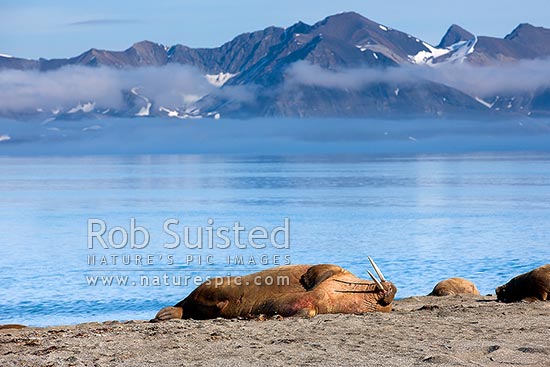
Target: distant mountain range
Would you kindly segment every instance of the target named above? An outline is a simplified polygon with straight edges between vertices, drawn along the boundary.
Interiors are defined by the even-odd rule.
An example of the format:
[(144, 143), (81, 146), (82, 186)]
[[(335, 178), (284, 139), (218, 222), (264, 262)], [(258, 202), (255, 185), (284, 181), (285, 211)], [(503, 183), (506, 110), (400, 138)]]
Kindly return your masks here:
[[(192, 66), (220, 91), (197, 96), (193, 101), (165, 106), (155, 101), (155, 96), (134, 88), (122, 90), (124, 105), (117, 109), (107, 109), (92, 100), (81, 100), (77, 106), (63, 106), (46, 110), (40, 104), (19, 112), (0, 112), (5, 116), (18, 117), (70, 118), (104, 116), (235, 117), (273, 116), (313, 117), (317, 116), (364, 117), (479, 115), (496, 116), (517, 115), (550, 116), (550, 83), (530, 90), (513, 91), (505, 90), (482, 96), (471, 90), (463, 90), (452, 84), (428, 78), (369, 78), (348, 88), (344, 83), (319, 80), (294, 82), (289, 82), (289, 73), (297, 63), (320, 78), (326, 77), (337, 78), (348, 70), (353, 70), (358, 79), (376, 72), (386, 75), (389, 71), (404, 70), (406, 74), (415, 68), (434, 69), (445, 67), (448, 73), (465, 65), (474, 68), (484, 68), (500, 65), (512, 65), (528, 60), (544, 60), (550, 58), (550, 29), (521, 24), (504, 38), (477, 36), (457, 25), (452, 25), (436, 47), (414, 36), (375, 22), (353, 12), (332, 15), (312, 26), (301, 22), (286, 28), (270, 27), (260, 31), (243, 34), (217, 48), (190, 48), (182, 45), (166, 46), (147, 41), (138, 42), (124, 51), (89, 50), (78, 56), (66, 59), (30, 60), (0, 55), (0, 71), (11, 70), (46, 72), (70, 66), (107, 67), (125, 70), (144, 67), (159, 67), (175, 64)], [(252, 98), (233, 100), (231, 87), (250, 88)]]

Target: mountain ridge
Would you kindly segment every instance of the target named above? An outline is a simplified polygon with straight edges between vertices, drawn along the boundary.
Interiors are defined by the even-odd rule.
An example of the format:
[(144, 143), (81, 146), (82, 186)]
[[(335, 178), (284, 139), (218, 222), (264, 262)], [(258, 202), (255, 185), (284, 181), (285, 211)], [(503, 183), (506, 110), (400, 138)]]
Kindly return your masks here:
[[(236, 72), (239, 68), (232, 65), (230, 61), (236, 58), (227, 56), (235, 47), (254, 46), (260, 52), (273, 45), (269, 38), (275, 39), (275, 43), (284, 34), (292, 31), (303, 34), (313, 29), (331, 29), (331, 38), (348, 39), (353, 42), (359, 42), (367, 33), (371, 41), (376, 41), (377, 46), (387, 46), (388, 32), (396, 34), (401, 38), (405, 35), (408, 40), (400, 39), (396, 48), (400, 50), (401, 61), (405, 61), (406, 57), (416, 51), (429, 51), (425, 42), (414, 36), (383, 25), (354, 12), (345, 12), (329, 16), (313, 25), (309, 25), (300, 21), (287, 28), (271, 26), (258, 31), (244, 33), (217, 47), (207, 48), (193, 48), (179, 44), (168, 46), (146, 40), (137, 42), (125, 50), (114, 51), (92, 48), (74, 57), (59, 59), (29, 59), (0, 56), (0, 69), (25, 69), (34, 68), (46, 71), (69, 65), (103, 66), (120, 67), (159, 66), (172, 62), (203, 67), (211, 53), (217, 57), (226, 59), (225, 63), (217, 62), (220, 72)], [(503, 38), (479, 36), (489, 42), (510, 41), (525, 46), (527, 42), (524, 38), (534, 34), (542, 34), (542, 39), (536, 43), (539, 53), (531, 51), (525, 58), (533, 57), (550, 56), (550, 29), (525, 23), (521, 23)], [(448, 29), (437, 46), (430, 46), (434, 48), (442, 48), (477, 37), (458, 25), (453, 23)], [(150, 53), (151, 59), (143, 58), (146, 52)], [(250, 60), (252, 64), (258, 60), (258, 55)], [(24, 63), (22, 67), (15, 66), (19, 62)], [(360, 27), (349, 26), (354, 23)], [(346, 27), (341, 26), (345, 21)], [(386, 37), (379, 37), (385, 33)], [(532, 36), (528, 41), (532, 41)]]
[[(451, 25), (436, 47), (414, 36), (373, 21), (355, 12), (346, 12), (329, 16), (311, 25), (299, 21), (287, 28), (270, 26), (259, 31), (244, 33), (215, 48), (191, 48), (180, 44), (167, 46), (149, 41), (139, 41), (123, 51), (111, 51), (92, 48), (72, 58), (31, 60), (0, 56), (0, 70), (34, 70), (45, 72), (61, 69), (67, 66), (106, 67), (123, 70), (135, 68), (186, 65), (198, 69), (213, 85), (222, 90), (243, 86), (253, 88), (256, 100), (235, 103), (224, 92), (199, 96), (193, 105), (168, 106), (158, 105), (153, 97), (140, 95), (129, 90), (121, 91), (128, 106), (115, 112), (97, 108), (89, 112), (101, 115), (143, 116), (144, 107), (153, 116), (190, 117), (225, 116), (251, 117), (272, 115), (285, 116), (343, 116), (362, 117), (412, 113), (420, 115), (441, 116), (460, 114), (503, 114), (502, 108), (495, 107), (516, 96), (488, 96), (496, 101), (492, 104), (448, 85), (431, 81), (418, 81), (416, 86), (404, 81), (400, 85), (385, 81), (374, 81), (356, 90), (346, 92), (323, 86), (297, 85), (290, 87), (285, 84), (289, 68), (296, 63), (303, 62), (328, 70), (341, 71), (350, 69), (381, 70), (418, 65), (457, 65), (488, 66), (550, 57), (550, 29), (522, 23), (503, 38), (477, 36), (455, 24)], [(532, 112), (531, 104), (538, 106), (535, 112), (543, 115), (550, 111), (550, 103), (546, 103), (548, 90), (536, 90), (530, 95), (521, 95), (522, 105), (504, 110), (520, 114)], [(65, 110), (54, 118), (67, 118), (69, 108)], [(36, 110), (45, 110), (38, 105)]]

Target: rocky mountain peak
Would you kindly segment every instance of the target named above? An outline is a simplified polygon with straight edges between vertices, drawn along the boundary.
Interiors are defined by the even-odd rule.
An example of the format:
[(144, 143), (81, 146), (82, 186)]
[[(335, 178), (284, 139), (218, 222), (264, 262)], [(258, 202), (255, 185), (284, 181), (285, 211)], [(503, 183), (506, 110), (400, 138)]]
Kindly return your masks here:
[(537, 31), (538, 30), (544, 30), (544, 28), (540, 27), (536, 27), (528, 23), (521, 23), (509, 34), (504, 37), (504, 39), (511, 40), (522, 36), (526, 36), (528, 34), (532, 34), (532, 33)]
[(454, 24), (450, 26), (437, 47), (440, 48), (445, 48), (457, 43), (461, 41), (467, 41), (476, 37), (470, 32), (459, 26), (459, 25)]
[(513, 31), (503, 39), (507, 41), (511, 41), (515, 44), (518, 44), (531, 50), (534, 55), (548, 57), (550, 54), (550, 29), (547, 28), (534, 26), (528, 23), (522, 23), (516, 27)]

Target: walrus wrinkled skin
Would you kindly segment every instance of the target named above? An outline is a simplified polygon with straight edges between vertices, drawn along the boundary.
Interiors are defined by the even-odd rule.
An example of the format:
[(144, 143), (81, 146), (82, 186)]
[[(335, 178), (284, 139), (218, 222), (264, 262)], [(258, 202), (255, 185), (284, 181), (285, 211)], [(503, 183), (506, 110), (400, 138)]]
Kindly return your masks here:
[(375, 269), (380, 278), (380, 282), (369, 272), (374, 281), (363, 280), (337, 265), (323, 264), (321, 265), (292, 265), (277, 267), (240, 277), (232, 277), (214, 278), (200, 285), (184, 299), (172, 307), (167, 307), (160, 310), (152, 321), (161, 321), (177, 318), (207, 319), (218, 318), (253, 318), (261, 315), (270, 316), (279, 315), (284, 317), (293, 316), (313, 317), (318, 314), (337, 313), (358, 314), (377, 311), (382, 312), (390, 312), (397, 289), (391, 282), (386, 281), (377, 267)]
[(462, 278), (455, 277), (443, 280), (436, 284), (436, 285), (430, 294), (427, 295), (431, 296), (444, 296), (465, 294), (480, 295), (478, 290), (474, 283), (466, 279)]
[(502, 302), (517, 302), (522, 301), (531, 302), (539, 300), (544, 301), (548, 300), (550, 292), (550, 264), (547, 264), (528, 272), (517, 276), (504, 285), (497, 287), (496, 290), (497, 299)]

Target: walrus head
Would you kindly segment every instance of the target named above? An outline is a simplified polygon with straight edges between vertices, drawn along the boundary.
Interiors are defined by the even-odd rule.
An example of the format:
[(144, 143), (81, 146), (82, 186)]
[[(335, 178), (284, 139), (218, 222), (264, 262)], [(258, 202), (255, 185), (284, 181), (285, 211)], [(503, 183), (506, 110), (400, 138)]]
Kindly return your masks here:
[(508, 301), (507, 290), (506, 284), (501, 286), (498, 286), (495, 291), (497, 296), (497, 298), (499, 301), (506, 302)]
[(397, 290), (393, 283), (385, 281), (386, 282), (382, 282), (383, 287), (384, 285), (384, 290), (380, 291), (378, 291), (378, 303), (382, 306), (386, 306), (390, 305), (393, 301), (395, 297)]
[(371, 311), (387, 311), (389, 306), (391, 310), (391, 305), (395, 297), (397, 290), (396, 286), (392, 283), (386, 280), (382, 273), (372, 258), (368, 257), (371, 264), (378, 277), (376, 277), (369, 271), (367, 271), (373, 282), (368, 283), (351, 281), (346, 280), (334, 279), (337, 282), (346, 284), (349, 286), (355, 286), (360, 288), (344, 290), (339, 289), (335, 292), (342, 293), (351, 293), (357, 295), (361, 295), (362, 300), (366, 310)]
[(509, 282), (509, 283), (499, 286), (495, 290), (496, 295), (499, 302), (507, 303), (519, 301), (527, 297), (524, 295), (524, 291), (529, 288), (527, 287), (521, 288), (519, 289)]
[(380, 280), (376, 279), (376, 277), (369, 271), (367, 271), (369, 275), (372, 279), (376, 285), (376, 295), (377, 303), (383, 306), (388, 306), (393, 302), (397, 289), (393, 283), (387, 281), (373, 259), (369, 256), (368, 258), (373, 268), (377, 274)]

